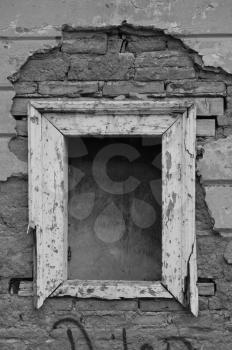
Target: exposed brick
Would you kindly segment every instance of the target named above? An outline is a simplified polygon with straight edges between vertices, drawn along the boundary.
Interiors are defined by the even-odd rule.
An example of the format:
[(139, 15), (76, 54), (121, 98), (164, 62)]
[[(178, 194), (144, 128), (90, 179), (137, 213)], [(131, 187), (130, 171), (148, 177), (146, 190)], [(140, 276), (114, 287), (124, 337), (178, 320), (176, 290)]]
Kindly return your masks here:
[(223, 126), (232, 125), (232, 118), (227, 115), (220, 115), (222, 116), (217, 116), (217, 122), (218, 126)]
[(133, 68), (134, 58), (133, 54), (129, 53), (120, 53), (118, 54), (110, 54), (99, 56), (73, 56), (71, 59), (71, 67), (68, 74), (68, 79), (71, 80), (128, 80), (133, 74)]
[(232, 126), (228, 126), (230, 127), (224, 127), (223, 133), (225, 137), (231, 136), (232, 134)]
[(188, 55), (183, 53), (179, 51), (163, 50), (165, 51), (151, 52), (147, 52), (137, 55), (135, 62), (135, 67), (137, 68), (154, 67), (159, 67), (160, 69), (166, 67), (181, 67), (185, 68), (194, 66), (193, 65), (191, 59)]
[(89, 94), (94, 93), (98, 91), (98, 82), (90, 81), (92, 82), (69, 82), (65, 81), (65, 82), (52, 81), (50, 82), (40, 82), (39, 85), (38, 90), (39, 94), (43, 95), (60, 96), (67, 96), (71, 97), (78, 96), (82, 94)]
[(107, 36), (105, 33), (83, 32), (75, 32), (71, 33), (65, 33), (64, 38), (64, 40), (62, 46), (62, 51), (66, 52), (67, 53), (81, 53), (86, 54), (84, 53), (97, 54), (103, 54), (106, 52), (107, 46)]
[(115, 96), (120, 95), (122, 94), (127, 95), (132, 92), (137, 93), (150, 93), (160, 95), (164, 95), (164, 83), (160, 81), (154, 82), (150, 82), (144, 83), (146, 82), (128, 81), (121, 81), (117, 82), (107, 82), (103, 87), (103, 95)]
[(231, 286), (231, 282), (228, 282), (221, 279), (220, 279), (216, 281), (217, 289), (217, 291), (215, 297), (210, 298), (209, 301), (209, 307), (212, 311), (213, 308), (214, 310), (225, 309), (232, 310), (232, 297)]
[(117, 35), (111, 35), (107, 37), (109, 38), (108, 39), (107, 50), (110, 53), (117, 53), (121, 52), (122, 45), (123, 43), (123, 39)]
[(119, 301), (115, 300), (114, 301), (100, 300), (85, 300), (77, 299), (74, 305), (74, 309), (80, 311), (86, 310), (98, 311), (107, 310), (118, 311), (116, 310), (122, 311), (122, 310), (126, 311), (133, 310), (137, 310), (138, 308), (138, 304), (137, 300), (123, 300)]
[(225, 95), (226, 91), (226, 87), (224, 83), (222, 82), (218, 82), (202, 81), (188, 80), (190, 81), (178, 82), (173, 82), (168, 84), (166, 90), (167, 88), (167, 94), (170, 95), (180, 96), (185, 95), (195, 95), (193, 96), (200, 95)]
[(10, 280), (11, 279), (7, 278), (0, 277), (0, 294), (6, 294), (8, 293)]
[(139, 307), (141, 311), (158, 312), (177, 311), (182, 311), (184, 310), (183, 306), (176, 301), (177, 300), (169, 300), (162, 299), (152, 300), (142, 300), (141, 298), (140, 302), (140, 306)]
[(222, 239), (222, 237), (215, 235), (209, 235), (211, 236), (198, 237), (197, 242), (197, 254), (198, 276), (200, 278), (212, 278), (210, 279), (220, 278), (223, 274), (224, 268), (226, 265), (223, 256), (224, 251), (228, 241)]
[(200, 311), (204, 310), (208, 310), (209, 308), (209, 298), (205, 297), (201, 297), (203, 296), (199, 297), (199, 309)]
[(232, 96), (232, 85), (228, 85), (227, 88), (227, 94), (230, 96)]
[(14, 88), (17, 95), (24, 95), (36, 93), (37, 89), (37, 84), (34, 82), (17, 82), (14, 84)]
[(32, 242), (31, 237), (26, 236), (26, 231), (22, 234), (17, 234), (9, 236), (1, 237), (0, 258), (0, 275), (4, 277), (9, 277), (13, 278), (18, 277), (32, 277)]
[(69, 63), (67, 59), (62, 54), (51, 55), (50, 57), (46, 56), (45, 58), (34, 58), (29, 60), (23, 67), (20, 71), (19, 76), (20, 81), (34, 81), (57, 80), (64, 80), (64, 79), (69, 67)]
[(184, 54), (179, 51), (174, 51), (164, 50), (166, 51), (147, 52), (140, 54), (136, 57), (135, 64), (136, 71), (135, 78), (137, 80), (145, 81), (156, 80), (173, 80), (194, 78), (196, 74), (192, 63), (191, 58)]
[(186, 339), (178, 339), (177, 337), (174, 339), (172, 339), (168, 341), (168, 350), (185, 350), (192, 349), (192, 346), (190, 341)]
[(146, 52), (162, 50), (165, 50), (166, 46), (166, 41), (165, 37), (151, 36), (152, 37), (146, 36), (130, 36), (128, 39), (127, 37), (128, 43), (126, 47), (126, 51), (135, 53)]
[(0, 339), (0, 346), (1, 350), (27, 350), (28, 348), (24, 341), (16, 340), (13, 336), (12, 339)]
[(202, 181), (218, 180), (220, 183), (220, 180), (231, 180), (232, 168), (232, 136), (228, 136), (227, 138), (219, 139), (218, 140), (209, 142), (204, 145), (204, 151), (203, 156), (198, 162), (197, 168), (199, 173), (202, 177)]
[(196, 74), (194, 69), (190, 67), (186, 68), (174, 67), (165, 67), (167, 66), (161, 67), (157, 66), (157, 67), (136, 68), (135, 79), (136, 80), (142, 81), (161, 80), (169, 80), (188, 79), (195, 78)]

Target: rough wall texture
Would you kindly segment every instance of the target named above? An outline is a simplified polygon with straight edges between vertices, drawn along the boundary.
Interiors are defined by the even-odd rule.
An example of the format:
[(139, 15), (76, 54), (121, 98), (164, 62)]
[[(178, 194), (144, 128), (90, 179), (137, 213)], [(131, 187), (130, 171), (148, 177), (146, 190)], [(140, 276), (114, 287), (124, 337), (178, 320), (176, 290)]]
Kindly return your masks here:
[[(17, 136), (10, 140), (9, 149), (22, 164), (26, 164), (27, 150), (26, 105), (30, 98), (51, 97), (133, 99), (176, 97), (181, 98), (187, 96), (201, 102), (202, 108), (198, 108), (198, 117), (216, 119), (216, 137), (202, 137), (198, 139), (198, 174), (196, 187), (197, 195), (196, 211), (198, 255), (198, 271), (199, 281), (213, 284), (212, 290), (202, 290), (200, 298), (200, 315), (196, 319), (174, 301), (140, 300), (104, 301), (61, 298), (48, 299), (40, 311), (33, 310), (32, 298), (18, 295), (18, 281), (32, 278), (32, 238), (26, 235), (27, 217), (27, 188), (26, 165), (22, 173), (0, 183), (0, 227), (1, 237), (0, 260), (0, 348), (5, 350), (12, 349), (26, 350), (65, 349), (103, 349), (180, 350), (189, 349), (206, 350), (231, 349), (232, 337), (232, 300), (231, 285), (232, 277), (230, 233), (232, 232), (232, 220), (228, 205), (228, 195), (231, 190), (230, 154), (231, 150), (232, 118), (232, 76), (219, 69), (205, 67), (199, 55), (187, 47), (179, 40), (160, 31), (123, 25), (96, 30), (78, 30), (65, 26), (63, 30), (63, 39), (58, 46), (41, 53), (37, 53), (30, 57), (17, 73), (11, 77), (16, 93), (12, 109), (16, 122)], [(224, 206), (226, 210), (219, 210)]]

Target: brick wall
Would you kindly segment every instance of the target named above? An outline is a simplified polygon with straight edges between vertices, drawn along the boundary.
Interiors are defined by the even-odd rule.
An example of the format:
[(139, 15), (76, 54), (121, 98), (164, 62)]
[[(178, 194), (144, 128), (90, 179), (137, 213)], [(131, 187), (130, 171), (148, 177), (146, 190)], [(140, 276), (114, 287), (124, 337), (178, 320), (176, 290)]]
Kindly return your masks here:
[(119, 349), (164, 350), (201, 349), (207, 350), (230, 349), (232, 341), (231, 326), (232, 293), (230, 288), (232, 279), (232, 250), (230, 241), (232, 234), (231, 196), (232, 186), (231, 176), (232, 100), (232, 76), (219, 68), (205, 67), (199, 55), (187, 47), (180, 41), (160, 31), (124, 25), (95, 30), (76, 30), (66, 25), (63, 29), (63, 38), (56, 48), (33, 54), (11, 79), (16, 93), (11, 111), (16, 120), (17, 136), (10, 139), (9, 148), (17, 159), (25, 163), (27, 159), (27, 136), (26, 105), (30, 98), (87, 98), (138, 99), (193, 98), (197, 105), (199, 120), (212, 121), (198, 139), (198, 166), (196, 206), (198, 261), (198, 276), (202, 286), (200, 290), (200, 315), (196, 319), (174, 301), (157, 300), (87, 301), (70, 298), (49, 299), (39, 311), (33, 309), (32, 298), (17, 292), (20, 280), (32, 280), (32, 238), (26, 235), (27, 221), (27, 177), (17, 173), (6, 181), (0, 183), (0, 229), (1, 234), (0, 259), (0, 349), (38, 350), (53, 349)]

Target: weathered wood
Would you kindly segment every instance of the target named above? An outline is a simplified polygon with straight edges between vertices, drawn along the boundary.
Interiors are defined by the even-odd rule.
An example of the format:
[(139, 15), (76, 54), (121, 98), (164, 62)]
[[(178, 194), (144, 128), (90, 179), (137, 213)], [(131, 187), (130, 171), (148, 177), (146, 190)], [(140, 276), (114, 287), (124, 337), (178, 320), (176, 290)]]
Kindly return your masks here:
[(58, 285), (67, 278), (67, 169), (67, 152), (66, 143), (62, 134), (56, 129), (52, 125), (46, 118), (42, 118), (39, 112), (29, 104), (29, 149), (30, 147), (29, 157), (29, 225), (36, 229), (36, 250), (35, 263), (36, 269), (35, 302), (37, 309), (42, 305), (46, 297), (48, 297)]
[(44, 261), (44, 255), (40, 253), (43, 251), (44, 241), (43, 223), (42, 214), (43, 216), (42, 205), (43, 201), (42, 196), (42, 162), (41, 164), (42, 156), (42, 122), (40, 113), (32, 106), (28, 104), (28, 114), (29, 118), (28, 125), (28, 142), (29, 146), (28, 159), (28, 187), (29, 209), (29, 218), (28, 233), (31, 229), (35, 230), (35, 245), (33, 248), (33, 263), (34, 276), (35, 276), (33, 289), (35, 294), (34, 303), (36, 307), (41, 306), (44, 300), (44, 283), (43, 281), (45, 264)]
[(214, 137), (215, 135), (215, 119), (199, 119), (197, 120), (196, 129), (196, 133), (198, 137), (203, 136)]
[[(215, 284), (212, 282), (208, 283), (204, 282), (199, 282), (198, 284), (197, 282), (199, 296), (211, 296), (215, 295)], [(33, 296), (33, 282), (29, 281), (21, 281), (19, 285), (18, 296), (29, 297)], [(159, 290), (159, 282), (156, 282), (157, 286), (153, 288), (157, 291)], [(169, 299), (170, 300), (172, 300), (169, 293), (168, 300), (165, 300), (164, 301), (163, 303), (168, 302)], [(56, 296), (56, 293), (52, 293), (51, 297)], [(163, 289), (164, 293), (168, 293), (164, 287)], [(67, 282), (64, 284), (66, 285), (68, 289)], [(58, 288), (61, 290), (62, 286)], [(160, 291), (162, 288), (161, 286)]]
[(194, 106), (191, 106), (184, 114), (182, 118), (183, 125), (182, 146), (182, 177), (181, 181), (182, 183), (182, 202), (181, 206), (182, 210), (182, 282), (182, 288), (186, 304), (190, 307), (191, 312), (196, 316), (198, 315), (198, 299), (197, 276), (196, 244), (195, 211), (195, 173), (196, 151), (196, 110)]
[[(211, 136), (215, 136), (215, 124), (214, 119), (197, 119), (196, 124), (197, 124), (196, 133), (197, 136), (206, 136), (210, 137)], [(27, 120), (25, 119), (23, 120), (17, 120), (16, 123), (16, 131), (19, 136), (27, 136)], [(56, 118), (54, 114), (47, 114), (47, 118), (52, 122), (52, 120)], [(214, 134), (213, 132), (214, 129)]]
[(195, 225), (195, 134), (196, 136), (195, 108), (191, 108), (180, 118), (163, 134), (162, 143), (162, 165), (163, 179), (162, 186), (163, 209), (162, 230), (163, 228), (162, 243), (163, 254), (162, 263), (162, 281), (167, 288), (177, 300), (186, 306), (188, 305), (194, 315), (197, 315), (198, 305), (196, 280), (197, 282), (196, 267)]
[[(113, 101), (109, 100), (61, 101), (44, 100), (32, 102), (30, 123), (37, 122), (33, 114), (35, 106), (39, 112), (43, 113), (42, 122), (38, 134), (42, 132), (42, 161), (38, 165), (43, 181), (41, 209), (43, 220), (41, 245), (36, 247), (42, 257), (43, 264), (39, 270), (43, 272), (40, 299), (37, 303), (37, 307), (41, 306), (44, 298), (48, 296), (58, 287), (53, 295), (71, 295), (81, 297), (96, 297), (110, 299), (141, 297), (153, 297), (163, 295), (163, 284), (174, 297), (185, 306), (189, 306), (193, 314), (197, 314), (196, 258), (194, 209), (195, 201), (195, 161), (196, 109), (186, 101), (173, 100), (168, 102), (162, 101)], [(167, 130), (163, 135), (163, 261), (162, 282), (94, 281), (65, 281), (67, 277), (66, 259), (67, 255), (66, 237), (67, 233), (67, 179), (66, 147), (65, 140), (59, 129), (67, 135), (78, 135), (82, 129), (82, 134), (101, 135), (110, 130), (110, 134), (141, 135), (161, 135), (165, 129), (160, 127), (161, 120), (165, 121), (165, 126)], [(59, 121), (63, 121), (63, 129), (60, 129)], [(30, 141), (32, 150), (36, 143)], [(47, 118), (54, 122), (55, 128)], [(60, 113), (59, 118), (56, 113)]]
[(80, 135), (131, 135), (135, 136), (144, 135), (161, 135), (170, 127), (175, 120), (175, 116), (171, 115), (129, 115), (129, 113), (126, 115), (103, 115), (101, 116), (97, 115), (93, 117), (92, 115), (85, 113), (87, 114), (64, 115), (54, 114), (52, 115), (46, 114), (47, 119), (57, 128), (58, 128), (63, 135), (79, 136)]
[(144, 100), (132, 100), (128, 99), (124, 100), (96, 99), (79, 99), (81, 100), (64, 99), (58, 98), (60, 99), (32, 99), (31, 104), (42, 113), (48, 113), (57, 112), (61, 113), (76, 112), (85, 113), (95, 115), (99, 114), (102, 115), (115, 114), (120, 115), (135, 114), (133, 115), (148, 114), (148, 115), (155, 114), (166, 114), (171, 112), (173, 113), (177, 112), (178, 113), (184, 112), (189, 105), (193, 103), (190, 99), (182, 99), (180, 100), (176, 99), (154, 100), (150, 99)]
[[(198, 116), (211, 116), (224, 115), (224, 103), (223, 98), (219, 97), (216, 98), (212, 97), (208, 97), (204, 98), (201, 97), (197, 98), (189, 98), (185, 99), (166, 98), (161, 100), (153, 98), (154, 99), (140, 100), (133, 100), (129, 99), (120, 101), (101, 99), (101, 104), (99, 100), (95, 100), (88, 98), (83, 98), (79, 101), (75, 99), (53, 98), (46, 99), (34, 98), (30, 102), (38, 109), (42, 112), (44, 110), (51, 112), (59, 112), (64, 111), (65, 113), (72, 112), (82, 112), (94, 114), (102, 114), (102, 112), (106, 114), (116, 113), (119, 114), (126, 114), (130, 110), (134, 112), (132, 113), (138, 114), (137, 109), (140, 109), (143, 114), (159, 113), (164, 114), (170, 112), (170, 108), (175, 113), (175, 107), (177, 113), (182, 111), (183, 112), (186, 107), (192, 103), (196, 105)], [(15, 116), (27, 116), (27, 105), (29, 101), (29, 98), (14, 98), (12, 109), (12, 114)], [(134, 107), (130, 109), (132, 102)], [(108, 104), (110, 100), (113, 104)]]
[(68, 280), (63, 283), (51, 296), (64, 296), (66, 295), (84, 298), (99, 298), (103, 299), (140, 298), (152, 298), (156, 297), (165, 298), (172, 298), (172, 296), (162, 285), (159, 281), (152, 282), (148, 281), (120, 281), (86, 280)]

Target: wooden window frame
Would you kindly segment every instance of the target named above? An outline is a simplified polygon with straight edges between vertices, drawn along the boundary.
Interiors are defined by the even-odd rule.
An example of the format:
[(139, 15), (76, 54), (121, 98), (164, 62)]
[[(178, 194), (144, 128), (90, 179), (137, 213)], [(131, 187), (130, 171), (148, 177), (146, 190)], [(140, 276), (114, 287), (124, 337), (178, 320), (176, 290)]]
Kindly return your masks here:
[[(196, 253), (195, 220), (195, 150), (196, 128), (196, 108), (192, 102), (181, 100), (157, 101), (149, 100), (143, 101), (127, 100), (119, 101), (103, 99), (87, 100), (60, 99), (52, 100), (31, 100), (28, 105), (29, 167), (29, 227), (35, 230), (34, 267), (34, 285), (35, 307), (40, 308), (47, 297), (54, 296), (74, 296), (80, 298), (96, 298), (109, 299), (132, 298), (175, 298), (184, 306), (190, 309), (195, 316), (198, 312), (198, 299)], [(68, 189), (68, 163), (67, 136), (88, 136), (86, 135), (139, 136), (162, 136), (162, 281), (129, 281), (67, 280), (67, 253), (68, 221), (67, 217)]]

